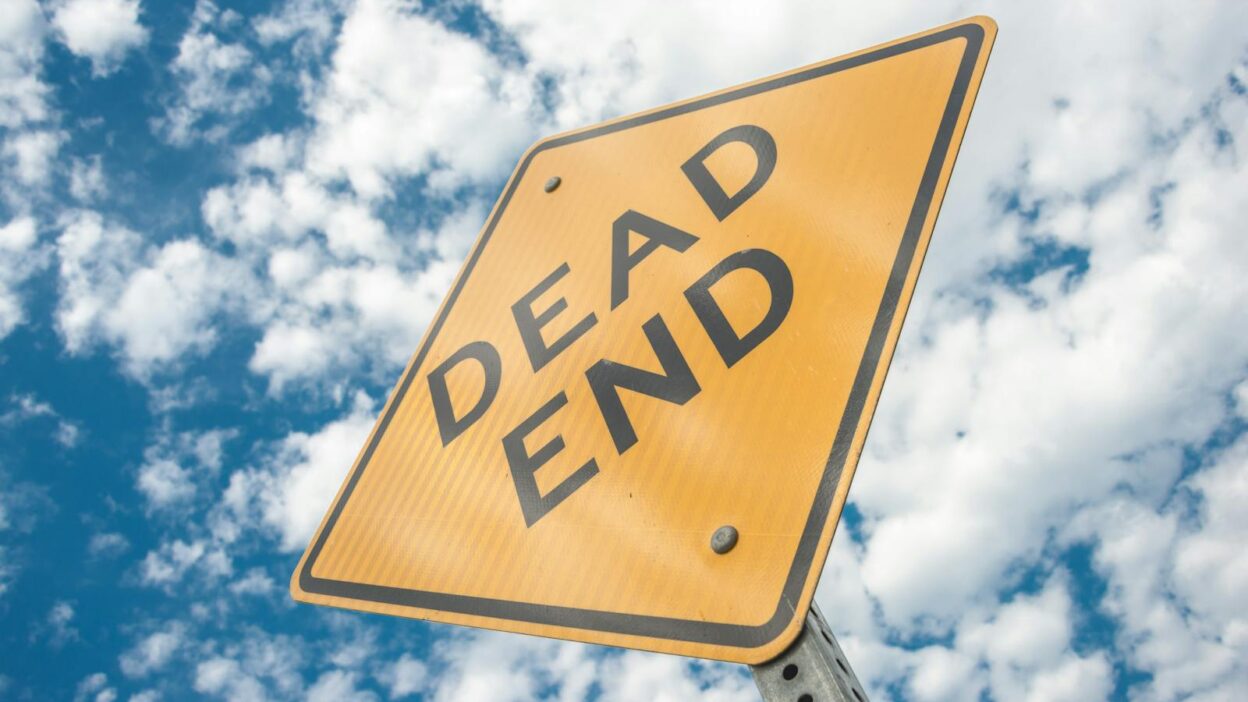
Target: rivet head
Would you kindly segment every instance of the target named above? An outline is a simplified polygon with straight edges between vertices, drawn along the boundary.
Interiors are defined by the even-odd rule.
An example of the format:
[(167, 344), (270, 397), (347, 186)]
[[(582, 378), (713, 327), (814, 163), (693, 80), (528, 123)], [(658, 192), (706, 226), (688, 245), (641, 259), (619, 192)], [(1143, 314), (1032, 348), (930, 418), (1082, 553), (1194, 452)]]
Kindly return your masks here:
[(711, 549), (716, 553), (722, 555), (727, 553), (735, 547), (739, 539), (739, 534), (736, 528), (730, 525), (725, 525), (717, 529), (713, 534), (711, 538)]
[(560, 176), (553, 176), (547, 180), (544, 186), (544, 190), (548, 193), (552, 192), (559, 187), (562, 182)]

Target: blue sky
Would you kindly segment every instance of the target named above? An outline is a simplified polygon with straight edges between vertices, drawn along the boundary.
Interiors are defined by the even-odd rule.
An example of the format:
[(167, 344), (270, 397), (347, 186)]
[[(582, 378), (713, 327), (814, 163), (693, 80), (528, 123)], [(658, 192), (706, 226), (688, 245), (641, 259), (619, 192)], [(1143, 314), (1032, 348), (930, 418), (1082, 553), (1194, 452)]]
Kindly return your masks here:
[(836, 538), (817, 598), (874, 700), (1248, 700), (1248, 511), (1248, 276), (1248, 165), (1248, 5), (1239, 2), (857, 3), (591, 3), (292, 0), (273, 3), (8, 0), (0, 8), (0, 648), (0, 699), (629, 700), (755, 700), (745, 668), (294, 606), (285, 590), (288, 576), (520, 153), (535, 138), (819, 60), (979, 12), (996, 17), (1001, 32), (854, 486), (848, 524)]

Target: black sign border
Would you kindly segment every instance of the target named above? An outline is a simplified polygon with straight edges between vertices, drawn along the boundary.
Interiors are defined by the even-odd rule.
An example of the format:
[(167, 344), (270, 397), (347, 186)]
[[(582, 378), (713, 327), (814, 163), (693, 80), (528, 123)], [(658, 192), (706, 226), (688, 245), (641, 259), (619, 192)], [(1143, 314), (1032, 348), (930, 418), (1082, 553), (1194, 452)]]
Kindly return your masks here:
[[(305, 593), (624, 635), (751, 649), (764, 646), (780, 635), (797, 615), (797, 608), (865, 405), (946, 159), (954, 155), (950, 147), (985, 37), (984, 29), (971, 22), (766, 81), (539, 143), (521, 163), (452, 291), (399, 388), (298, 574), (299, 586)], [(534, 157), (540, 152), (762, 93), (900, 55), (955, 39), (966, 40), (966, 46), (859, 368), (811, 509), (775, 612), (765, 624), (752, 626), (572, 608), (350, 582), (313, 577), (312, 570), (330, 534), (437, 335)]]

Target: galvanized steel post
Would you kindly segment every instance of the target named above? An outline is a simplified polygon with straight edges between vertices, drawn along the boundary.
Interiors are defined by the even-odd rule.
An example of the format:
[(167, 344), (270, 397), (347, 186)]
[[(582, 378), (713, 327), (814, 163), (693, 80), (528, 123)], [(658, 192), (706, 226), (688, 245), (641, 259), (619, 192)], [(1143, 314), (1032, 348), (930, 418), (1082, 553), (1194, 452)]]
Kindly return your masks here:
[(792, 645), (778, 657), (765, 663), (750, 667), (764, 702), (866, 702), (867, 697), (819, 610), (812, 602), (802, 631)]

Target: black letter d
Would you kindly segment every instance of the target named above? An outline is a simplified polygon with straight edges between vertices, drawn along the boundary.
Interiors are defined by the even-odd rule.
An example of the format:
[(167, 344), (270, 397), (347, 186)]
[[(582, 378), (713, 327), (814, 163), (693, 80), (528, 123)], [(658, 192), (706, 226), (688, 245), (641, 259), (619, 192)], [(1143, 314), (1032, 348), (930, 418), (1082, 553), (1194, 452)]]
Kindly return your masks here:
[[(428, 382), (434, 411), (443, 445), (446, 446), (482, 416), (498, 392), (501, 378), (501, 359), (496, 349), (489, 342), (477, 341), (468, 344), (446, 359), (428, 375)], [(481, 396), (473, 407), (460, 418), (455, 418), (446, 379), (449, 370), (469, 358), (476, 360), (483, 368), (485, 380)]]
[[(680, 167), (718, 220), (722, 221), (743, 204), (763, 186), (773, 172), (776, 163), (777, 153), (775, 140), (766, 130), (754, 125), (741, 125), (728, 129), (714, 138)], [(711, 154), (730, 142), (740, 142), (746, 144), (754, 151), (757, 161), (756, 169), (750, 181), (734, 195), (729, 196), (711, 174), (704, 163)]]

